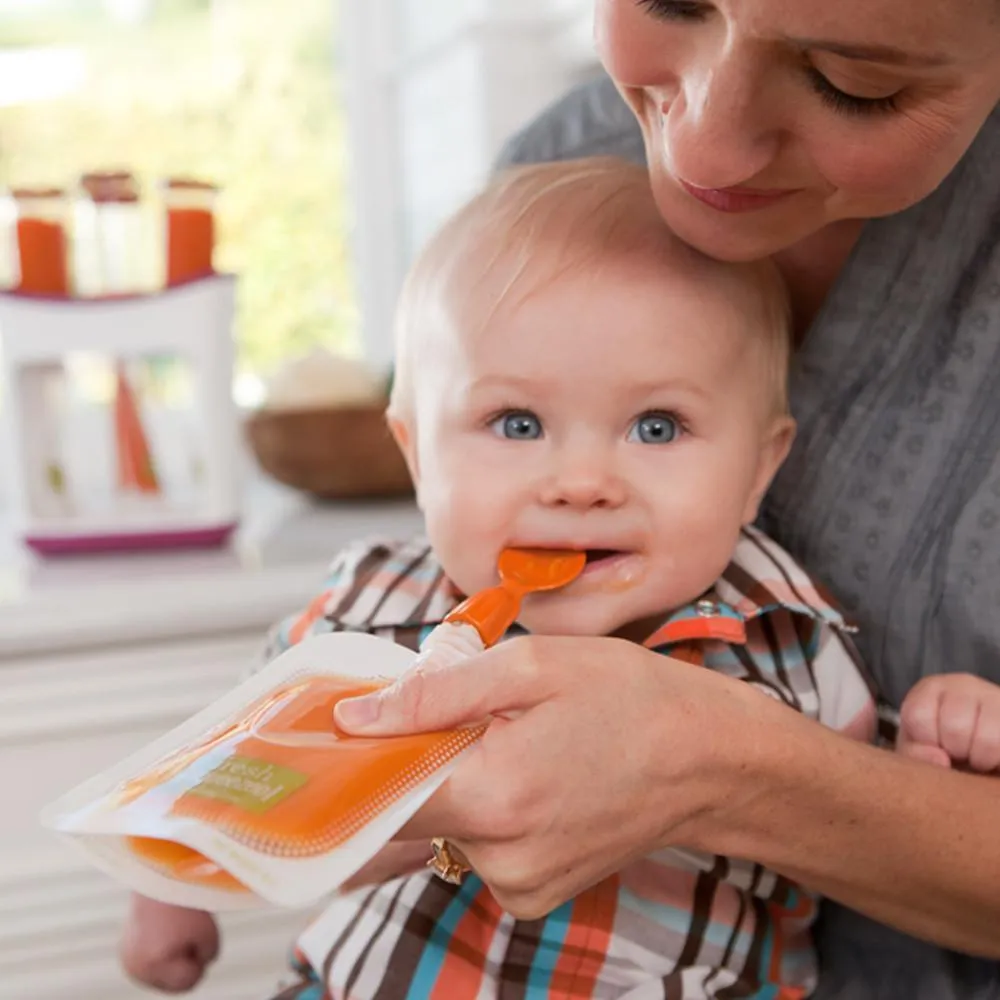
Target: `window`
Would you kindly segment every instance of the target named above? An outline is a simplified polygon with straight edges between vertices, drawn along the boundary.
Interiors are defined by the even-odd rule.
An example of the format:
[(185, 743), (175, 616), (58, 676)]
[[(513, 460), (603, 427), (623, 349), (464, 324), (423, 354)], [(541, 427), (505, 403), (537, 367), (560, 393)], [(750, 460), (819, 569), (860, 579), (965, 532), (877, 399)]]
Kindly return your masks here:
[(220, 185), (218, 267), (239, 274), (237, 399), (248, 404), (260, 395), (260, 379), (282, 358), (317, 344), (354, 348), (358, 337), (353, 273), (347, 244), (345, 126), (335, 58), (335, 0), (107, 0), (0, 0), (0, 182), (11, 186), (70, 185), (84, 171), (121, 168), (133, 170), (148, 193), (167, 175), (194, 175)]

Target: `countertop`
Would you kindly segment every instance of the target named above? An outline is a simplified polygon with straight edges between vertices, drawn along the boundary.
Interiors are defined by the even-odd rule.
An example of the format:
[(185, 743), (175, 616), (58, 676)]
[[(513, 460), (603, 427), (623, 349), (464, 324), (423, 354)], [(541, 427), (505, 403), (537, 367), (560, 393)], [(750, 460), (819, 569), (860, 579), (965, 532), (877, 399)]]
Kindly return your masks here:
[(330, 560), (351, 539), (373, 535), (404, 539), (422, 531), (422, 519), (412, 499), (379, 502), (319, 503), (269, 481), (255, 480), (248, 488), (243, 522), (227, 548), (215, 550), (39, 559), (20, 547), (0, 519), (0, 659), (75, 649), (102, 647), (263, 628), (308, 601), (318, 590)]

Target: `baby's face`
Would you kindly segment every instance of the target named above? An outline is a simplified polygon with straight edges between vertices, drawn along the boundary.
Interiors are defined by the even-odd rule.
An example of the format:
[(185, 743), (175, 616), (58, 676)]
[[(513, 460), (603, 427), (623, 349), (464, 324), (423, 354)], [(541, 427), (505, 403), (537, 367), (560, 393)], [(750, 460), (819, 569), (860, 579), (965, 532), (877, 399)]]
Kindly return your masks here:
[(527, 598), (520, 621), (534, 633), (611, 634), (695, 599), (713, 584), (729, 562), (742, 525), (754, 519), (759, 498), (791, 441), (790, 421), (775, 420), (764, 350), (747, 331), (741, 308), (704, 287), (659, 273), (604, 269), (600, 275), (581, 273), (557, 277), (518, 304), (500, 309), (485, 325), (468, 303), (452, 309), (448, 328), (426, 338), (415, 379), (414, 416), (404, 433), (430, 540), (448, 575), (466, 595), (495, 584), (497, 556), (506, 545), (586, 549), (589, 561), (580, 579), (561, 591)]

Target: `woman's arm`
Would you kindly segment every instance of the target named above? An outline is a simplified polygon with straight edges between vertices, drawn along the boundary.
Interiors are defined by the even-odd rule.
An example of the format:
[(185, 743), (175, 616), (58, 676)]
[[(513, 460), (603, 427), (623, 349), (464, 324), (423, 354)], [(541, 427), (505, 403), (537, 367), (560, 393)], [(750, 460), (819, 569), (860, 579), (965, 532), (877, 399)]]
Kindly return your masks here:
[(704, 813), (692, 830), (695, 846), (718, 853), (752, 858), (823, 894), (911, 934), (962, 951), (1000, 959), (1000, 791), (1000, 782), (923, 764), (849, 740), (789, 712), (781, 711), (782, 718), (759, 718), (752, 757), (745, 762), (748, 793), (740, 794), (739, 758), (747, 743), (743, 738), (721, 749), (722, 767), (735, 777), (729, 806)]
[(902, 930), (972, 954), (1000, 956), (1000, 783), (924, 765), (845, 739), (735, 680), (654, 654), (620, 640), (532, 637), (502, 644), (467, 664), (416, 671), (373, 699), (340, 703), (337, 722), (354, 732), (383, 735), (445, 728), (491, 716), (495, 719), (479, 747), (404, 831), (407, 839), (447, 836), (463, 851), (509, 913), (523, 917), (539, 916), (651, 849), (674, 845), (753, 859)]

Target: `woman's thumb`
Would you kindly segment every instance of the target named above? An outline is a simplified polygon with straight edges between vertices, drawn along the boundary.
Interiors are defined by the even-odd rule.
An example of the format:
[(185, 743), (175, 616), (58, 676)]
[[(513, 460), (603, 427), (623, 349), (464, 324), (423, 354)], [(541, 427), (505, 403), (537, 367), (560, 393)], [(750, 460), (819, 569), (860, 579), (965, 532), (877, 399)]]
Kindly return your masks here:
[(516, 639), (480, 655), (457, 662), (441, 662), (434, 655), (421, 656), (410, 670), (394, 683), (370, 695), (341, 701), (335, 708), (335, 722), (352, 735), (387, 736), (439, 731), (482, 722), (492, 715), (513, 708), (526, 707), (536, 693), (522, 658), (515, 655)]
[(334, 711), (336, 724), (353, 735), (386, 736), (435, 731), (454, 727), (470, 721), (465, 703), (468, 685), (459, 682), (459, 675), (468, 671), (463, 666), (437, 665), (428, 661), (418, 661), (414, 667), (392, 684), (368, 695), (339, 702)]

